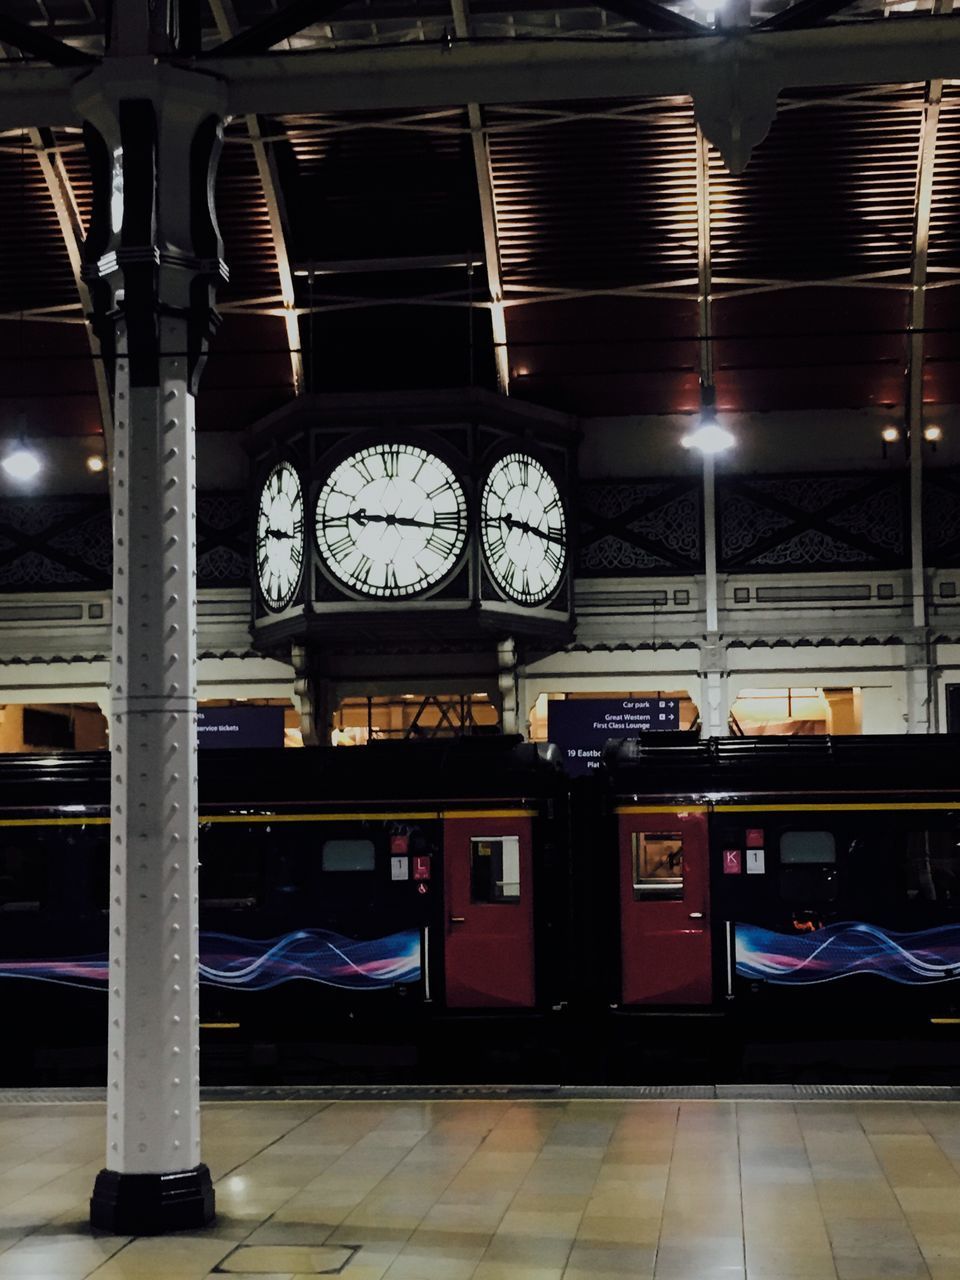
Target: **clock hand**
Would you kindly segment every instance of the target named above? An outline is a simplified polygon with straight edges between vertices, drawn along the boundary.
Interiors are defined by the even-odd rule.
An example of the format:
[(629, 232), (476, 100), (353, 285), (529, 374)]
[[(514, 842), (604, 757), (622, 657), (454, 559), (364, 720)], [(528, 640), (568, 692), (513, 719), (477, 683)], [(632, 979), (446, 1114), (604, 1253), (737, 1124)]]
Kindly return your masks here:
[(295, 536), (292, 532), (288, 532), (271, 528), (267, 528), (265, 532), (265, 536), (280, 539), (291, 539)]
[(422, 528), (432, 530), (436, 527), (434, 522), (428, 522), (390, 514), (384, 515), (368, 513), (364, 508), (349, 514), (351, 518), (362, 524), (375, 523), (381, 523), (389, 526), (396, 525), (407, 527)]
[(534, 534), (543, 540), (563, 545), (565, 540), (562, 535), (552, 534), (526, 522), (515, 519), (508, 513), (500, 519), (510, 528)]

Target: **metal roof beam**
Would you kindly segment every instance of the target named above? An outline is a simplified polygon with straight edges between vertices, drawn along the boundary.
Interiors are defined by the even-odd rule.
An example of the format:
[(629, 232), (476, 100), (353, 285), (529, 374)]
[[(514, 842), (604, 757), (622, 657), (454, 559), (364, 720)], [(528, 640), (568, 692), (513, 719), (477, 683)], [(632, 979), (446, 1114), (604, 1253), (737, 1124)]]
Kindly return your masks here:
[(234, 36), (208, 52), (207, 57), (229, 57), (262, 53), (313, 24), (325, 21), (346, 6), (349, 0), (294, 0), (281, 10), (252, 27)]
[(922, 16), (806, 30), (612, 42), (561, 40), (419, 44), (242, 58), (208, 58), (198, 65), (228, 81), (230, 109), (236, 113), (304, 113), (449, 105), (552, 101), (691, 94), (699, 125), (733, 171), (741, 171), (776, 115), (778, 92), (788, 87), (848, 84), (873, 84), (960, 77), (960, 24), (951, 18)]
[(26, 54), (39, 58), (56, 66), (72, 66), (95, 65), (100, 61), (96, 56), (83, 52), (35, 27), (22, 23), (11, 17), (0, 14), (0, 40)]
[[(509, 392), (509, 365), (499, 238), (493, 180), (488, 140), (484, 131), (481, 107), (475, 102), (468, 102), (467, 107), (483, 231), (485, 268), (491, 303), (490, 310), (495, 363), (498, 389), (505, 394)], [(471, 35), (467, 0), (450, 0), (457, 39), (469, 39)]]
[(654, 0), (603, 0), (602, 7), (652, 31), (669, 34), (694, 36), (709, 34), (710, 29), (678, 12), (670, 9)]
[(753, 29), (759, 31), (783, 31), (807, 28), (817, 24), (850, 6), (855, 0), (798, 0), (787, 8), (756, 24)]
[[(784, 88), (910, 82), (960, 78), (960, 18), (922, 15), (805, 30), (611, 42), (564, 40), (441, 43), (174, 61), (220, 77), (228, 84), (229, 114), (315, 113), (447, 105), (576, 101), (692, 94), (703, 130), (716, 146), (724, 115), (753, 146), (764, 134), (775, 110), (777, 93)], [(77, 123), (79, 116), (71, 97), (75, 68), (0, 67), (0, 129)]]
[[(296, 295), (289, 249), (289, 229), (282, 189), (273, 148), (261, 136), (266, 132), (257, 114), (249, 113), (245, 117), (245, 123), (251, 142), (267, 209), (271, 236), (276, 260), (283, 307), (283, 315), (290, 357), (291, 373), (295, 395), (301, 395), (304, 389), (304, 373), (299, 322), (296, 306)], [(228, 36), (237, 30), (238, 25), (232, 0), (210, 0), (211, 11), (221, 36)]]
[[(933, 184), (944, 81), (938, 77), (927, 84), (919, 141), (914, 213), (914, 240), (912, 264), (908, 354), (906, 378), (906, 413), (910, 447), (911, 577), (914, 627), (922, 630), (927, 624), (926, 583), (923, 520), (923, 385), (929, 241), (933, 200)], [(953, 0), (935, 0), (934, 14), (950, 13)]]
[(73, 187), (53, 137), (48, 130), (30, 129), (29, 136), (32, 146), (36, 149), (41, 169), (52, 199), (68, 256), (84, 318), (83, 322), (91, 354), (108, 460), (112, 458), (113, 444), (113, 413), (112, 398), (99, 342), (92, 325), (93, 304), (88, 285), (82, 275), (84, 232)]

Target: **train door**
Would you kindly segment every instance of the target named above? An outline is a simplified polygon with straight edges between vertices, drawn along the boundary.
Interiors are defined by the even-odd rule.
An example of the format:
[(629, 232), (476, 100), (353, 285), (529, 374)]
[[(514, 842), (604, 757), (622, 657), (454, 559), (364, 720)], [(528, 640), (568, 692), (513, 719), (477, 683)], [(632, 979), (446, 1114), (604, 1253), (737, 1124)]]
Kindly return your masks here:
[(532, 827), (530, 814), (518, 810), (515, 815), (502, 810), (490, 815), (479, 813), (446, 813), (444, 824), (445, 991), (448, 1008), (533, 1007), (535, 1001)]
[(672, 809), (628, 805), (618, 808), (621, 954), (621, 998), (624, 1005), (690, 1005), (710, 1003), (712, 994), (707, 813), (703, 807)]

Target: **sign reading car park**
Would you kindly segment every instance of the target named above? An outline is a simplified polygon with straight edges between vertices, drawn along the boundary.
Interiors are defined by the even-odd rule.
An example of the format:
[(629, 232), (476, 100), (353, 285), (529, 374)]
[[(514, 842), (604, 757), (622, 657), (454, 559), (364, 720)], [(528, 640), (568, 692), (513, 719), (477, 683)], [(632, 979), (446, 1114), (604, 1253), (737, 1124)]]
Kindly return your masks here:
[(680, 726), (679, 699), (665, 698), (630, 698), (626, 699), (589, 699), (553, 700), (548, 702), (548, 739), (559, 747), (563, 753), (568, 773), (575, 776), (599, 768), (604, 744), (611, 738), (623, 738), (653, 731), (677, 730)]

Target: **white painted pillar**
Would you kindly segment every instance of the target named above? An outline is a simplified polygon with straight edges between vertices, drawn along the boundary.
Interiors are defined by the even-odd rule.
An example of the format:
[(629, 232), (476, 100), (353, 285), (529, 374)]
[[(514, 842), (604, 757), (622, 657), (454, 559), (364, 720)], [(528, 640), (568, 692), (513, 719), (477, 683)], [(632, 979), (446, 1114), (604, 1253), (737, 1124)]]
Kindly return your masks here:
[(513, 637), (498, 642), (497, 647), (498, 673), (498, 686), (500, 698), (501, 730), (504, 734), (513, 734), (522, 733), (521, 712), (519, 701), (517, 647)]
[(729, 736), (729, 712), (730, 708), (728, 675), (725, 669), (725, 655), (718, 645), (706, 645), (700, 658), (702, 664), (700, 688), (701, 737)]
[(224, 104), (222, 87), (206, 78), (142, 58), (109, 61), (80, 84), (76, 102), (86, 121), (97, 199), (87, 251), (98, 335), (111, 360), (114, 398), (113, 514), (115, 543), (111, 707), (110, 963), (106, 1166), (97, 1177), (90, 1208), (92, 1225), (118, 1233), (141, 1234), (202, 1226), (214, 1218), (213, 1188), (200, 1151), (196, 728), (197, 656), (194, 397), (213, 317), (211, 292), (221, 270), (220, 243), (210, 202)]

